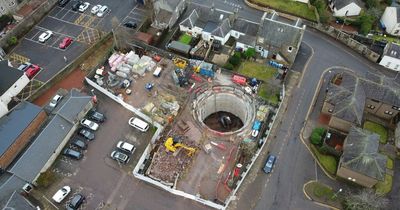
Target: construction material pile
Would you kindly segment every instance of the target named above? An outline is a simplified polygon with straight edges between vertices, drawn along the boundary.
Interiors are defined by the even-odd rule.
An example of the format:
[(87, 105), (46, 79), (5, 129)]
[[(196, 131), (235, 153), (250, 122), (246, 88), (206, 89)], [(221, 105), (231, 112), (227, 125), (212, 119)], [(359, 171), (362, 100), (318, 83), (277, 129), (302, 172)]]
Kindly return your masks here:
[(150, 102), (144, 106), (142, 110), (146, 113), (150, 115), (151, 115), (152, 119), (159, 123), (163, 125), (164, 124), (166, 123), (166, 119), (171, 116), (177, 116), (180, 106), (178, 102), (175, 97), (169, 94), (164, 93), (160, 93), (162, 94), (159, 94), (154, 102)]
[(267, 106), (263, 105), (259, 107), (256, 114), (256, 119), (260, 121), (264, 121), (269, 114), (269, 108)]
[(145, 71), (151, 71), (156, 65), (156, 64), (152, 59), (152, 58), (147, 56), (143, 56), (140, 58), (134, 51), (130, 51), (130, 52), (126, 54), (118, 52), (113, 53), (108, 60), (112, 72), (115, 72), (116, 75), (123, 78), (127, 78), (130, 77), (131, 73), (134, 73), (139, 75), (142, 76), (144, 75)]

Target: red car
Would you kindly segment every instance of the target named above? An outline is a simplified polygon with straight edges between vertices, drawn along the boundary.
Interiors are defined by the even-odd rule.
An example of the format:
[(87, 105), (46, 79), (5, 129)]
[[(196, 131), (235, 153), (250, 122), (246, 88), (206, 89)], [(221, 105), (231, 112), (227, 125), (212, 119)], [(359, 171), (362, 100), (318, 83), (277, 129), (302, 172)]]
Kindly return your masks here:
[(66, 49), (72, 42), (73, 41), (72, 38), (68, 37), (65, 37), (61, 43), (60, 42), (59, 48), (62, 49)]
[(33, 64), (32, 65), (31, 64), (25, 72), (26, 76), (27, 74), (27, 77), (31, 79), (32, 78), (39, 72), (41, 68), (38, 66), (34, 64)]

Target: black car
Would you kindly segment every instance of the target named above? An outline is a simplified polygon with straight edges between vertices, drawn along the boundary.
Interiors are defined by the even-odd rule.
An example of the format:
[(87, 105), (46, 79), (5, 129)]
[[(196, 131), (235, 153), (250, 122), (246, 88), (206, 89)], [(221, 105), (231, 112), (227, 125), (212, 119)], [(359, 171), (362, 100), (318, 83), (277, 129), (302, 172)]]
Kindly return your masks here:
[(58, 3), (59, 6), (63, 7), (71, 0), (59, 0)]
[(135, 22), (127, 21), (129, 22), (125, 22), (123, 25), (128, 28), (134, 29), (137, 28), (137, 24)]
[(97, 111), (93, 110), (92, 110), (88, 113), (87, 118), (90, 118), (88, 119), (92, 120), (96, 122), (104, 122), (106, 118), (105, 118), (104, 114), (101, 113)]
[(82, 136), (88, 140), (90, 140), (88, 141), (94, 140), (95, 136), (94, 133), (93, 133), (87, 129), (82, 128), (78, 133), (78, 134)]
[(82, 6), (83, 2), (81, 1), (74, 1), (72, 5), (72, 10), (74, 11), (78, 11), (78, 10), (81, 4)]
[(82, 153), (78, 151), (68, 148), (64, 150), (63, 155), (73, 158), (78, 160), (82, 158)]
[(85, 200), (85, 196), (84, 196), (81, 194), (75, 194), (72, 198), (70, 202), (67, 207), (67, 210), (75, 210), (79, 208)]
[(85, 150), (87, 149), (87, 143), (84, 141), (80, 139), (74, 139), (73, 141), (72, 139), (71, 145), (80, 149)]

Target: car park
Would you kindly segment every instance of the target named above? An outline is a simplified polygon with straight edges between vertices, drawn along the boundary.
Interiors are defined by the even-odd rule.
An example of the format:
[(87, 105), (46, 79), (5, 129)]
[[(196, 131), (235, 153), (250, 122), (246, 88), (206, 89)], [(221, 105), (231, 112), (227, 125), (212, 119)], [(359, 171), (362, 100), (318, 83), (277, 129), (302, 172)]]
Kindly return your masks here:
[(50, 107), (52, 108), (56, 107), (63, 97), (62, 95), (58, 94), (56, 94), (52, 99), (50, 103), (49, 104)]
[(72, 4), (72, 10), (74, 11), (78, 11), (81, 4), (83, 4), (83, 2), (81, 1), (74, 1)]
[(96, 123), (90, 120), (84, 118), (84, 120), (83, 118), (80, 122), (81, 125), (94, 131), (96, 131), (99, 127), (100, 126)]
[(85, 12), (87, 10), (90, 5), (90, 3), (89, 2), (85, 2), (79, 6), (79, 12)]
[(269, 173), (271, 172), (276, 161), (276, 157), (273, 155), (269, 155), (265, 164), (263, 168), (263, 171), (268, 174)]
[(137, 148), (133, 145), (124, 141), (119, 141), (117, 144), (117, 148), (118, 148), (123, 151), (127, 152), (131, 154), (133, 154), (136, 149)]
[(121, 163), (127, 163), (129, 161), (129, 157), (128, 155), (118, 151), (113, 151), (111, 154), (111, 158)]
[(86, 129), (83, 128), (79, 130), (78, 134), (83, 137), (90, 141), (93, 140), (94, 140), (95, 136), (94, 133), (93, 133), (90, 131)]
[(71, 188), (68, 186), (64, 186), (55, 193), (52, 198), (56, 203), (61, 203), (68, 195), (71, 191)]
[(59, 6), (63, 7), (71, 0), (59, 0), (58, 3)]
[(53, 34), (53, 32), (49, 30), (48, 30), (44, 32), (39, 36), (38, 41), (42, 43), (43, 43), (49, 39)]
[(18, 67), (18, 70), (24, 71), (28, 70), (26, 69), (29, 68), (32, 64), (28, 62), (26, 62), (22, 64)]
[(101, 113), (93, 109), (94, 110), (89, 111), (88, 115), (87, 113), (87, 118), (96, 122), (99, 122), (100, 123), (105, 121), (105, 117), (104, 114)]
[(71, 142), (71, 146), (78, 148), (82, 150), (86, 150), (87, 148), (87, 143), (84, 141), (80, 139), (73, 139)]
[(25, 73), (29, 79), (31, 79), (39, 72), (41, 68), (38, 66), (34, 64), (30, 65), (26, 70)]
[(65, 37), (59, 45), (60, 50), (61, 49), (65, 49), (70, 45), (72, 44), (73, 39), (69, 37)]
[(73, 158), (78, 160), (82, 158), (82, 153), (78, 151), (74, 150), (70, 148), (68, 148), (64, 150), (63, 155)]
[(146, 132), (149, 128), (149, 124), (138, 118), (133, 117), (129, 119), (128, 124), (133, 127), (143, 132)]
[(105, 6), (103, 6), (98, 10), (97, 15), (99, 17), (103, 17), (108, 11), (108, 7), (104, 5)]
[(84, 196), (81, 194), (75, 194), (72, 198), (67, 206), (67, 210), (74, 210), (79, 209), (79, 208), (83, 203), (85, 200), (85, 196)]
[(137, 24), (135, 22), (130, 21), (126, 22), (122, 25), (128, 28), (134, 29), (137, 28)]
[(92, 7), (91, 12), (93, 15), (96, 15), (101, 7), (103, 6), (101, 5), (96, 5)]

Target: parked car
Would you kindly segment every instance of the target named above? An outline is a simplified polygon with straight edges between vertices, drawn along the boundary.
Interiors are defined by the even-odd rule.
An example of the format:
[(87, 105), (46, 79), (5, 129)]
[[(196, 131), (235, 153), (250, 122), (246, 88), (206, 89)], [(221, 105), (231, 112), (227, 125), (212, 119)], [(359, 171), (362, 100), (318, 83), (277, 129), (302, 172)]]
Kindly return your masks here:
[(87, 10), (90, 5), (90, 3), (89, 2), (85, 2), (79, 6), (79, 12), (85, 12)]
[(64, 186), (55, 193), (52, 198), (56, 203), (61, 203), (71, 191), (71, 188), (68, 186)]
[(70, 0), (59, 0), (58, 3), (58, 4), (60, 7), (64, 7)]
[(26, 62), (22, 64), (18, 67), (18, 70), (24, 71), (28, 70), (26, 69), (29, 68), (32, 64), (28, 62)]
[(81, 1), (74, 1), (72, 4), (72, 9), (73, 11), (77, 11), (79, 8), (82, 3), (83, 5), (83, 2)]
[(94, 140), (95, 136), (94, 133), (93, 133), (90, 131), (86, 129), (83, 128), (79, 130), (78, 134), (83, 137), (90, 141), (93, 140)]
[(73, 39), (69, 37), (65, 37), (59, 45), (60, 50), (61, 49), (65, 49), (70, 45), (72, 44), (73, 40)]
[(63, 155), (73, 158), (78, 160), (82, 158), (82, 153), (78, 151), (74, 150), (70, 148), (68, 148), (64, 150)]
[(103, 6), (101, 5), (96, 5), (92, 7), (91, 12), (93, 15), (96, 15), (101, 7)]
[(263, 171), (268, 174), (269, 173), (271, 172), (275, 163), (276, 159), (277, 158), (273, 155), (269, 155), (266, 162), (264, 168), (263, 166)]
[(62, 95), (58, 94), (56, 94), (53, 98), (49, 104), (49, 105), (51, 108), (55, 108), (61, 100), (63, 97)]
[(117, 148), (118, 148), (129, 153), (133, 154), (136, 149), (134, 145), (131, 144), (124, 141), (119, 141), (117, 144)]
[(117, 151), (113, 151), (111, 154), (111, 158), (121, 163), (127, 163), (129, 160), (129, 156), (121, 152)]
[(99, 127), (99, 125), (98, 124), (94, 122), (84, 118), (84, 120), (83, 118), (80, 122), (80, 124), (83, 126), (92, 130), (96, 131)]
[(261, 122), (257, 120), (253, 123), (252, 130), (252, 137), (256, 138), (258, 136), (260, 128), (261, 128)]
[(49, 39), (53, 34), (53, 32), (49, 30), (48, 30), (44, 32), (39, 36), (38, 41), (42, 43), (43, 43)]
[(135, 22), (130, 21), (126, 22), (122, 25), (128, 28), (134, 29), (137, 28), (137, 24)]
[(98, 123), (104, 122), (106, 118), (105, 118), (104, 114), (101, 113), (95, 110), (91, 110), (91, 112), (90, 110), (87, 116), (87, 118), (96, 122), (100, 122)]
[(25, 74), (26, 74), (28, 78), (32, 79), (40, 70), (41, 68), (38, 66), (34, 64), (31, 65), (26, 69)]
[(97, 15), (99, 17), (103, 17), (108, 11), (108, 7), (104, 5), (105, 6), (103, 6), (98, 10)]
[(67, 210), (75, 210), (79, 208), (85, 200), (86, 199), (84, 195), (80, 194), (75, 194), (72, 198), (68, 205), (67, 206)]
[(142, 132), (146, 132), (149, 128), (149, 124), (138, 118), (133, 117), (129, 119), (128, 124), (133, 127), (141, 131)]
[(80, 139), (73, 139), (71, 143), (71, 147), (72, 146), (76, 147), (82, 150), (86, 150), (87, 148), (87, 143), (84, 141)]

